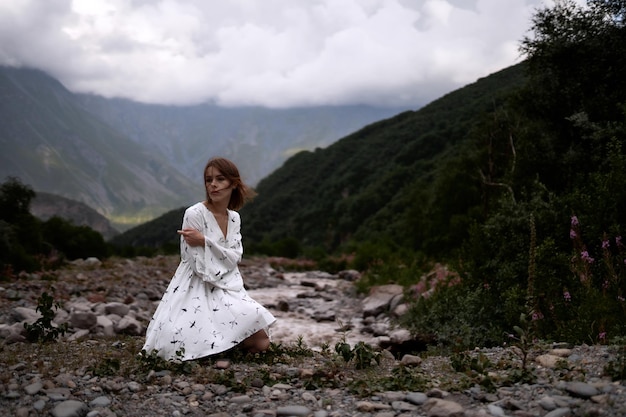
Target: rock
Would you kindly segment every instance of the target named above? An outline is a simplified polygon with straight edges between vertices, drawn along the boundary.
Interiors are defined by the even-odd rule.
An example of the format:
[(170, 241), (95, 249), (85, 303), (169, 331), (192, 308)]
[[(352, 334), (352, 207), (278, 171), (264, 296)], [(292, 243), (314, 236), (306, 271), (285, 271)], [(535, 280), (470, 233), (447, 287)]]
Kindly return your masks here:
[(571, 414), (571, 409), (569, 408), (563, 407), (565, 408), (558, 408), (549, 412), (549, 413), (545, 414), (544, 417), (569, 417), (573, 414)]
[(305, 406), (295, 405), (287, 405), (289, 406), (278, 407), (276, 410), (276, 416), (287, 416), (304, 417), (308, 416), (312, 412), (309, 408)]
[(119, 322), (115, 327), (116, 333), (121, 334), (134, 335), (138, 336), (144, 334), (144, 329), (142, 324), (138, 322), (135, 318), (129, 315), (125, 315)]
[(407, 393), (405, 400), (415, 405), (421, 405), (425, 403), (428, 399), (428, 398), (425, 394), (418, 392)]
[(388, 310), (391, 300), (396, 296), (402, 294), (404, 290), (402, 286), (393, 284), (374, 287), (372, 288), (368, 297), (363, 300), (363, 317), (372, 316), (376, 316)]
[(550, 354), (543, 354), (545, 355), (540, 355), (536, 357), (535, 361), (544, 367), (552, 369), (556, 367), (559, 362), (564, 360), (562, 357)]
[(33, 308), (18, 307), (13, 308), (9, 317), (10, 323), (21, 322), (26, 322), (32, 324), (43, 316)]
[(119, 302), (110, 302), (112, 303), (108, 303), (104, 306), (104, 310), (105, 314), (114, 314), (119, 316), (122, 317), (126, 316), (129, 312), (131, 308), (127, 305)]
[(566, 388), (565, 388), (567, 392), (577, 397), (584, 398), (589, 398), (595, 396), (599, 394), (598, 390), (593, 386), (583, 382), (575, 381), (567, 384)]
[(67, 400), (60, 403), (54, 407), (51, 413), (54, 417), (82, 417), (86, 415), (88, 411), (87, 405), (80, 401), (72, 400)]
[(409, 355), (411, 354), (407, 354), (402, 357), (402, 358), (400, 362), (402, 365), (411, 367), (415, 367), (421, 365), (422, 361), (422, 360), (419, 356)]
[(96, 326), (97, 322), (97, 317), (94, 313), (90, 312), (77, 311), (70, 314), (70, 323), (72, 327), (80, 329), (90, 329)]
[(459, 404), (455, 402), (441, 399), (437, 398), (430, 398), (423, 406), (426, 411), (429, 417), (463, 417), (465, 413), (464, 412), (464, 408)]
[(24, 387), (24, 391), (29, 395), (34, 395), (38, 393), (43, 388), (43, 384), (40, 382), (35, 382)]
[(349, 281), (353, 282), (359, 280), (361, 276), (360, 272), (356, 270), (343, 270), (338, 273), (338, 277), (343, 280)]
[(105, 396), (99, 396), (91, 401), (89, 404), (92, 407), (108, 407), (111, 403), (111, 399)]

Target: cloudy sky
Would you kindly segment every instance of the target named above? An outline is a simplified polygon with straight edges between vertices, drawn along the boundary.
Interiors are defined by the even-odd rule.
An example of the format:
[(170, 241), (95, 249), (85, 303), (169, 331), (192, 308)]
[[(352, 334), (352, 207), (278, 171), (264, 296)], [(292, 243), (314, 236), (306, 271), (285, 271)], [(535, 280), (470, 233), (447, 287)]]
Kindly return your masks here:
[(185, 105), (209, 101), (224, 106), (258, 105), (272, 107), (360, 104), (415, 107), (426, 103), (446, 93), (520, 61), (519, 42), (528, 32), (535, 9), (550, 2), (539, 0), (0, 0), (0, 65), (27, 66), (45, 70), (73, 91), (128, 98), (143, 102)]

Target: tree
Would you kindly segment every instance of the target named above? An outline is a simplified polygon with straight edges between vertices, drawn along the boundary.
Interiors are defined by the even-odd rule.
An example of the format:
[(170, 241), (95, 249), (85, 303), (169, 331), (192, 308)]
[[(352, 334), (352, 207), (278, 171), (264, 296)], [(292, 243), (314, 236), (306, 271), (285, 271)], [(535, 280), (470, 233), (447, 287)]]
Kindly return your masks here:
[(35, 193), (29, 186), (22, 184), (18, 178), (10, 177), (0, 186), (0, 275), (10, 275), (15, 271), (24, 270), (31, 271), (37, 269), (39, 265), (35, 255), (40, 253), (42, 244), (40, 229), (40, 222), (30, 213), (29, 209), (31, 200), (35, 197)]

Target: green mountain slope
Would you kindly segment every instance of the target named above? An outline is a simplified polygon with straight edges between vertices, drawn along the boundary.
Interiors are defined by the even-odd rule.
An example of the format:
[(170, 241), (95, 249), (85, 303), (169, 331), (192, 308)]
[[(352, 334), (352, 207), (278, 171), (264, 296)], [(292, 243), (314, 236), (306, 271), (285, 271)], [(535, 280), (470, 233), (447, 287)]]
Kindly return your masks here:
[(304, 246), (322, 247), (330, 252), (351, 239), (372, 240), (386, 239), (405, 244), (413, 241), (416, 230), (407, 229), (405, 220), (421, 202), (419, 191), (432, 180), (443, 161), (453, 157), (471, 129), (484, 112), (492, 108), (500, 96), (514, 90), (524, 82), (522, 65), (517, 65), (492, 75), (451, 93), (415, 112), (406, 112), (390, 119), (375, 123), (342, 139), (329, 147), (311, 152), (301, 152), (290, 159), (279, 169), (259, 183), (257, 190), (259, 194), (253, 202), (242, 209), (244, 233), (251, 243), (274, 242), (281, 239), (294, 238)]
[(197, 192), (195, 184), (171, 166), (156, 152), (152, 152), (130, 140), (83, 109), (72, 94), (59, 83), (41, 72), (32, 70), (0, 68), (0, 177), (16, 176), (36, 190), (52, 193), (83, 202), (104, 215), (121, 228), (148, 220), (188, 200)]

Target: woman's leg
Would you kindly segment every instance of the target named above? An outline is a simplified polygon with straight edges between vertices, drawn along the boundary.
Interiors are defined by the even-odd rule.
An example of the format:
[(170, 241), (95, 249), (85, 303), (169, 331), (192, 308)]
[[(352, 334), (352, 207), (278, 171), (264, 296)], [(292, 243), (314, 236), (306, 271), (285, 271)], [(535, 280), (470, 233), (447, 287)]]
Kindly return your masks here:
[(242, 342), (242, 346), (251, 353), (258, 353), (266, 351), (270, 347), (270, 342), (269, 338), (267, 334), (264, 330), (260, 330), (247, 338)]

